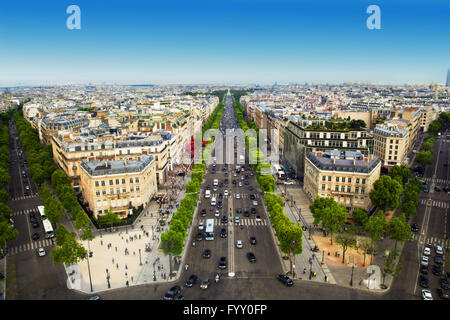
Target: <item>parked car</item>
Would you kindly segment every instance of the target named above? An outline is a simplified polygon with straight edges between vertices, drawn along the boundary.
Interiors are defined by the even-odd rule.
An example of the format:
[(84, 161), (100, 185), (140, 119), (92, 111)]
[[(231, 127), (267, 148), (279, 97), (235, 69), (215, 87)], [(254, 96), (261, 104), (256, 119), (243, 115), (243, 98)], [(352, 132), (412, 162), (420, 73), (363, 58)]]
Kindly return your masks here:
[(200, 231), (197, 235), (196, 240), (198, 241), (202, 241), (203, 239), (203, 235)]
[(424, 276), (425, 275), (420, 275), (419, 278), (419, 284), (421, 287), (428, 288), (429, 284), (429, 282), (428, 277)]
[(442, 246), (438, 245), (437, 246), (436, 244), (435, 249), (436, 254), (441, 255), (443, 255), (443, 250)]
[(421, 259), (421, 265), (423, 265), (428, 266), (429, 258), (426, 256), (422, 256)]
[(434, 260), (435, 263), (438, 264), (442, 265), (443, 263), (443, 256), (441, 255), (435, 255)]
[(422, 299), (425, 300), (433, 300), (433, 298), (430, 290), (422, 290)]
[(429, 256), (431, 253), (431, 249), (429, 247), (425, 247), (423, 253), (424, 255)]
[(442, 273), (442, 266), (440, 265), (433, 265), (432, 269), (432, 273), (435, 275), (440, 276)]
[(198, 230), (200, 231), (204, 230), (204, 222), (202, 221), (200, 221), (198, 226)]
[(280, 273), (277, 277), (278, 280), (284, 284), (289, 287), (292, 286), (293, 286), (294, 283), (292, 279), (291, 280), (288, 276), (281, 274)]
[(422, 265), (420, 267), (420, 273), (424, 274), (428, 274), (428, 268), (429, 270), (428, 266)]
[(449, 300), (449, 295), (442, 290), (441, 288), (437, 288), (436, 291), (437, 292), (440, 299), (445, 300)]
[(449, 282), (445, 279), (447, 278), (443, 277), (440, 280), (440, 287), (445, 290), (448, 290), (450, 287)]
[(226, 238), (227, 236), (227, 231), (224, 227), (223, 229), (222, 227), (220, 235), (222, 239), (223, 238)]

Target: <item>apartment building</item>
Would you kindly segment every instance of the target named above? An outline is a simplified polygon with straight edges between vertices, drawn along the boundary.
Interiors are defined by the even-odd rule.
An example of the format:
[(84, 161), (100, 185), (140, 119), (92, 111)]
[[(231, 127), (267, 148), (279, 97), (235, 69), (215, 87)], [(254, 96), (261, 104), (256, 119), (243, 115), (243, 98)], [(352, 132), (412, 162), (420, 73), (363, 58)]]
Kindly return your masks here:
[(429, 106), (424, 106), (422, 109), (420, 123), (420, 132), (428, 132), (429, 124), (437, 118), (438, 113), (436, 109), (431, 105), (427, 105)]
[(412, 150), (419, 137), (420, 128), (421, 124), (421, 117), (422, 111), (423, 110), (418, 107), (405, 107), (401, 113), (401, 118), (409, 121), (409, 127), (408, 125), (409, 134), (408, 147), (408, 151)]
[(383, 162), (383, 166), (390, 167), (396, 165), (406, 164), (407, 160), (409, 133), (408, 129), (403, 126), (397, 124), (390, 121), (387, 121), (381, 124), (377, 124), (373, 131), (374, 143), (374, 154)]
[(87, 128), (89, 125), (89, 120), (85, 118), (78, 118), (75, 114), (65, 113), (64, 114), (58, 113), (47, 114), (40, 122), (39, 131), (39, 137), (42, 143), (47, 144), (51, 144), (52, 136), (62, 130), (69, 130), (73, 132), (78, 132), (83, 128)]
[(87, 160), (82, 160), (80, 167), (80, 187), (84, 201), (92, 212), (96, 218), (105, 213), (106, 210), (111, 210), (121, 218), (126, 218), (130, 212), (131, 207), (138, 207), (148, 202), (157, 191), (157, 187), (155, 169), (155, 163), (154, 158), (150, 155), (143, 155), (132, 159), (125, 159), (109, 161)]
[(305, 120), (301, 119), (296, 121), (290, 121), (284, 130), (284, 157), (295, 172), (297, 176), (304, 177), (304, 164), (306, 156), (311, 152), (330, 150), (330, 148), (348, 151), (358, 151), (367, 156), (373, 153), (374, 138), (364, 129), (360, 128), (351, 129), (348, 122), (340, 120), (331, 120), (315, 119)]
[(373, 155), (365, 156), (360, 152), (337, 150), (329, 150), (322, 152), (309, 152), (305, 160), (305, 172), (303, 189), (312, 202), (317, 196), (324, 197), (333, 197), (339, 204), (343, 204), (348, 208), (352, 208), (359, 207), (368, 210), (371, 206), (371, 202), (369, 194), (373, 187), (374, 182), (380, 177), (381, 165), (381, 161)]

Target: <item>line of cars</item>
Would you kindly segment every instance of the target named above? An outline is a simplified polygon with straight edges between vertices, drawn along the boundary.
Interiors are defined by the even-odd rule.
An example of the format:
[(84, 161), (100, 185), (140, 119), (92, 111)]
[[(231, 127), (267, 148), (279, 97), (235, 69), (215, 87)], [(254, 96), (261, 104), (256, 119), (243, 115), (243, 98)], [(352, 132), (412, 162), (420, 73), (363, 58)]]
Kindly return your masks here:
[[(433, 259), (434, 263), (432, 267), (432, 274), (439, 277), (439, 282), (440, 288), (435, 289), (438, 295), (441, 299), (449, 300), (449, 297), (446, 291), (449, 290), (450, 286), (449, 284), (450, 272), (444, 273), (443, 268), (444, 259), (443, 254), (444, 254), (442, 246), (436, 245), (434, 249), (435, 254)], [(429, 267), (431, 260), (430, 258), (432, 254), (433, 245), (429, 244), (426, 244), (423, 251), (423, 255), (421, 257), (420, 266), (419, 285), (424, 288), (426, 288), (422, 290), (422, 298), (425, 300), (433, 300), (432, 294), (430, 290), (428, 290), (430, 283), (428, 276), (429, 272)]]

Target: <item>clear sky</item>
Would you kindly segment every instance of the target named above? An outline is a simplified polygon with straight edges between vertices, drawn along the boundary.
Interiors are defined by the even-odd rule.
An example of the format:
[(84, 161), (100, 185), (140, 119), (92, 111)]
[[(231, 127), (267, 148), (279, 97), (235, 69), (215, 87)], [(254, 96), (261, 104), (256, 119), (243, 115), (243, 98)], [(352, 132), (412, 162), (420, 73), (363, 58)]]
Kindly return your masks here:
[[(0, 86), (17, 85), (80, 83), (227, 83), (256, 83), (263, 84), (297, 82), (341, 83), (345, 81), (365, 81), (390, 84), (445, 83), (447, 70), (450, 66), (450, 0), (389, 0), (385, 1), (345, 0), (334, 1), (316, 0), (307, 1), (269, 0), (120, 0), (88, 0), (49, 0), (29, 1), (2, 1), (0, 5)], [(381, 8), (381, 30), (370, 30), (366, 27), (367, 7), (373, 3)], [(81, 10), (81, 30), (67, 30), (67, 6), (77, 4)]]

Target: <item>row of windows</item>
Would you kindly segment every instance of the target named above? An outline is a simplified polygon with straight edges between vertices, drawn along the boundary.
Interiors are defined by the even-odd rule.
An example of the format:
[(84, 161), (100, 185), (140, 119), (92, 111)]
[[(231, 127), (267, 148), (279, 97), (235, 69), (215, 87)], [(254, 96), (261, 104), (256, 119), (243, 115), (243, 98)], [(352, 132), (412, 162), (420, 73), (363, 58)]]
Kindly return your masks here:
[[(347, 177), (342, 177), (336, 176), (335, 179), (336, 182), (346, 182), (347, 179), (348, 184), (352, 182), (352, 178), (351, 177), (345, 178)], [(362, 178), (361, 181), (362, 184), (364, 184), (366, 183), (366, 179), (364, 178)], [(356, 183), (359, 184), (360, 182), (360, 178), (356, 178)], [(327, 176), (322, 176), (322, 181), (326, 181), (326, 178)], [(328, 180), (328, 181), (332, 181), (332, 176), (328, 176)]]
[[(130, 192), (134, 192), (135, 189), (137, 193), (138, 192), (140, 191), (140, 187), (137, 186), (136, 188), (132, 187), (130, 188)], [(127, 191), (127, 189), (126, 188), (122, 188), (122, 193), (126, 193)], [(110, 189), (110, 195), (113, 195), (114, 193), (114, 189)], [(120, 194), (120, 190), (118, 187), (116, 190), (116, 194)], [(100, 196), (100, 190), (97, 190), (96, 193), (97, 196)], [(102, 195), (106, 195), (106, 190), (102, 190)]]
[[(137, 176), (133, 181), (133, 178), (129, 178), (129, 182), (131, 183), (136, 182), (134, 183), (139, 183), (139, 179)], [(95, 186), (98, 187), (100, 186), (100, 182), (99, 181), (95, 181)], [(110, 180), (109, 181), (109, 185), (113, 185), (114, 184), (114, 180), (112, 179)], [(126, 179), (124, 178), (122, 178), (121, 181), (122, 184), (125, 184)], [(119, 184), (120, 180), (121, 179), (115, 179), (116, 185)], [(105, 182), (103, 179), (101, 182), (101, 186), (105, 186)]]
[[(340, 186), (340, 191), (343, 192), (351, 193), (351, 186)], [(359, 187), (355, 187), (355, 189), (354, 193), (359, 193), (360, 190)], [(365, 189), (363, 186), (361, 189), (361, 194), (365, 194)], [(322, 184), (322, 190), (325, 191), (326, 189), (326, 185), (324, 184)], [(335, 191), (338, 192), (339, 192), (339, 186), (336, 185), (335, 187)]]

